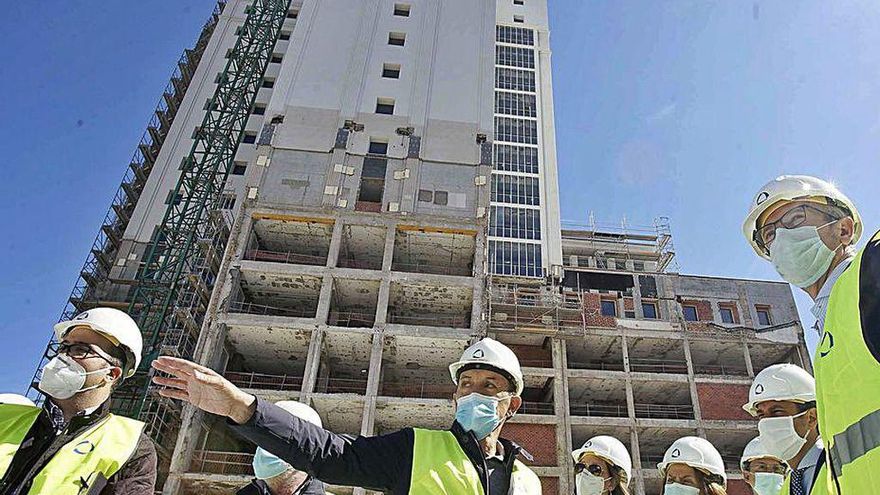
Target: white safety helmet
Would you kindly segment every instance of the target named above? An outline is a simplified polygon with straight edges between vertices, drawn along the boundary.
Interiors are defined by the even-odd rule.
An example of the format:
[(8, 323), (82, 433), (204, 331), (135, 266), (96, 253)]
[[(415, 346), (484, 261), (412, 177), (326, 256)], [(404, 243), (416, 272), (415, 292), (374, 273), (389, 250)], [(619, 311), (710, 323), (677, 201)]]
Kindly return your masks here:
[(515, 384), (515, 395), (519, 396), (522, 392), (524, 387), (523, 376), (518, 358), (510, 348), (495, 340), (487, 337), (467, 348), (462, 355), (459, 361), (450, 365), (449, 369), (453, 381), (457, 386), (459, 373), (465, 368), (487, 369), (500, 372), (509, 380)]
[(745, 447), (741, 457), (740, 466), (744, 472), (746, 469), (746, 464), (750, 461), (757, 459), (768, 458), (775, 460), (782, 463), (787, 466), (789, 465), (785, 460), (781, 459), (775, 455), (768, 452), (768, 450), (761, 441), (760, 436), (758, 436), (751, 440)]
[(111, 308), (94, 308), (76, 315), (73, 319), (55, 324), (54, 329), (57, 340), (61, 341), (70, 329), (79, 326), (85, 326), (100, 334), (125, 351), (126, 355), (126, 362), (124, 366), (125, 378), (132, 376), (136, 371), (140, 363), (143, 345), (142, 335), (136, 322), (125, 312)]
[(743, 235), (758, 255), (766, 259), (770, 259), (769, 253), (756, 240), (758, 223), (773, 211), (786, 202), (797, 200), (810, 200), (823, 204), (829, 204), (840, 208), (849, 213), (854, 222), (852, 245), (856, 243), (861, 236), (863, 228), (862, 221), (854, 203), (833, 184), (827, 181), (810, 176), (798, 175), (783, 175), (765, 184), (754, 197), (751, 203), (749, 212), (742, 226)]
[(815, 379), (804, 369), (796, 365), (788, 363), (770, 365), (757, 374), (749, 391), (749, 402), (743, 405), (743, 409), (753, 416), (757, 416), (757, 410), (756, 405), (761, 402), (770, 401), (787, 401), (801, 403), (816, 401), (816, 394)]
[(22, 405), (27, 406), (36, 407), (33, 401), (24, 396), (19, 394), (9, 393), (2, 393), (0, 396), (0, 404), (18, 405)]
[(311, 407), (304, 403), (290, 400), (288, 401), (279, 401), (274, 404), (276, 405), (294, 416), (313, 424), (319, 427), (323, 427), (322, 421), (318, 413)]
[(706, 474), (721, 478), (721, 484), (726, 485), (727, 476), (721, 455), (709, 441), (700, 437), (686, 436), (677, 440), (667, 449), (662, 462), (657, 465), (662, 477), (666, 477), (666, 470), (669, 465), (677, 463), (685, 464)]
[(571, 452), (575, 463), (579, 462), (584, 454), (592, 454), (623, 470), (625, 474), (624, 484), (628, 482), (631, 478), (632, 466), (632, 460), (629, 453), (624, 444), (614, 437), (602, 435), (593, 437), (586, 441), (581, 448)]

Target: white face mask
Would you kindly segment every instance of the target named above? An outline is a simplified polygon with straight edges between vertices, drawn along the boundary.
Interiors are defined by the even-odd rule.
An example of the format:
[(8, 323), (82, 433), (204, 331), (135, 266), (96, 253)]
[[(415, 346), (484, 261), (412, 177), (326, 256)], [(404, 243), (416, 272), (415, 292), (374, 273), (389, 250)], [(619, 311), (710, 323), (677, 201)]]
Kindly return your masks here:
[(833, 224), (836, 220), (820, 226), (807, 226), (790, 229), (780, 228), (776, 230), (775, 238), (770, 246), (770, 257), (774, 267), (783, 279), (798, 287), (803, 288), (809, 287), (819, 280), (828, 270), (833, 259), (836, 251), (828, 248), (819, 236), (818, 229)]
[(104, 383), (99, 383), (90, 387), (83, 389), (87, 376), (91, 374), (105, 372), (113, 368), (110, 367), (90, 372), (86, 371), (84, 367), (66, 355), (59, 354), (49, 361), (43, 369), (41, 378), (38, 386), (39, 390), (53, 398), (62, 400), (72, 398), (75, 394), (100, 387)]
[(587, 472), (581, 472), (576, 477), (577, 495), (602, 495), (605, 491), (605, 483), (607, 480)]
[(754, 492), (758, 495), (780, 495), (784, 481), (784, 475), (776, 473), (759, 472), (754, 474), (755, 480), (755, 484), (753, 488)]
[(676, 483), (667, 483), (664, 488), (663, 495), (700, 495), (700, 489), (693, 487), (680, 484)]
[(806, 443), (806, 438), (800, 436), (797, 432), (794, 426), (794, 418), (804, 415), (807, 411), (793, 416), (767, 418), (759, 419), (758, 426), (761, 442), (767, 449), (769, 454), (787, 461), (791, 460), (801, 449)]

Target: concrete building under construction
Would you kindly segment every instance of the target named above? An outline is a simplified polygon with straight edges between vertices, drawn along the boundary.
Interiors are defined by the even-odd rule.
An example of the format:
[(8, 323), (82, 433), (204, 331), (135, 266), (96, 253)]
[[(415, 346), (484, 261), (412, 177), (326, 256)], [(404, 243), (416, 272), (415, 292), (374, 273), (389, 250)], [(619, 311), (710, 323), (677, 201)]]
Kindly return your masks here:
[[(523, 409), (505, 428), (505, 435), (526, 447), (547, 494), (573, 493), (571, 451), (594, 434), (613, 434), (631, 448), (635, 468), (634, 493), (657, 494), (661, 485), (656, 465), (669, 443), (683, 435), (704, 435), (720, 449), (732, 476), (730, 494), (746, 493), (737, 470), (742, 447), (757, 434), (756, 423), (742, 411), (751, 377), (767, 365), (787, 361), (811, 369), (793, 297), (787, 284), (677, 274), (669, 223), (661, 218), (649, 227), (562, 224), (560, 220), (546, 0), (221, 0), (194, 48), (186, 51), (137, 150), (65, 310), (65, 316), (99, 305), (128, 308), (144, 322), (147, 359), (161, 353), (190, 358), (215, 368), (240, 387), (270, 400), (296, 399), (313, 405), (329, 429), (340, 433), (374, 435), (410, 426), (448, 428), (454, 414), (447, 366), (472, 342), (487, 334), (513, 347), (527, 376)], [(165, 493), (228, 493), (247, 482), (254, 446), (230, 433), (221, 419), (196, 413), (150, 392), (146, 365), (115, 405), (120, 411), (141, 416), (159, 445)], [(364, 493), (363, 489), (332, 487), (334, 493)]]

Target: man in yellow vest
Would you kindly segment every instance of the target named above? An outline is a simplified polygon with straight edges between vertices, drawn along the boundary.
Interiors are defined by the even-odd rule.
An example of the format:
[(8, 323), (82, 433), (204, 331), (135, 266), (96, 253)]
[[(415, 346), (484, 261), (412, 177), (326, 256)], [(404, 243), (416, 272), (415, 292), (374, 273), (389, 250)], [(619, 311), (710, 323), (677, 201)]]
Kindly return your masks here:
[(156, 369), (171, 374), (168, 378), (155, 376), (153, 382), (168, 387), (160, 393), (167, 397), (188, 401), (200, 409), (227, 417), (233, 430), (298, 469), (309, 473), (327, 483), (387, 491), (397, 495), (411, 494), (424, 495), (537, 495), (542, 493), (540, 479), (516, 458), (521, 454), (527, 455), (518, 445), (499, 437), (504, 423), (514, 415), (522, 404), (523, 376), (518, 359), (508, 347), (490, 338), (485, 338), (466, 349), (460, 360), (450, 366), (451, 377), (457, 388), (453, 396), (456, 408), (455, 419), (450, 430), (433, 430), (410, 428), (374, 437), (337, 435), (242, 391), (211, 369), (177, 358), (161, 357), (152, 364)]
[(825, 442), (829, 463), (828, 492), (846, 495), (877, 494), (880, 486), (880, 234), (876, 234), (860, 252), (854, 248), (862, 233), (863, 225), (855, 205), (831, 183), (809, 176), (782, 176), (765, 185), (755, 196), (742, 231), (757, 254), (770, 261), (785, 280), (803, 289), (815, 302), (812, 312), (817, 319), (815, 327), (821, 340), (815, 354), (815, 369), (819, 427)]
[(756, 375), (749, 392), (749, 402), (742, 406), (751, 415), (758, 418), (759, 440), (761, 448), (768, 454), (785, 462), (791, 469), (781, 485), (781, 495), (812, 495), (825, 494), (825, 480), (827, 476), (824, 446), (818, 427), (815, 380), (807, 371), (793, 364), (784, 363), (769, 366)]
[(79, 314), (72, 320), (56, 324), (54, 328), (57, 340), (56, 354), (43, 368), (38, 388), (48, 396), (42, 408), (23, 401), (6, 401), (0, 404), (0, 493), (7, 495), (42, 494), (65, 495), (153, 495), (155, 485), (157, 460), (155, 446), (143, 431), (144, 423), (110, 413), (110, 399), (115, 386), (135, 372), (141, 358), (142, 338), (136, 323), (125, 313), (111, 308), (97, 308)]

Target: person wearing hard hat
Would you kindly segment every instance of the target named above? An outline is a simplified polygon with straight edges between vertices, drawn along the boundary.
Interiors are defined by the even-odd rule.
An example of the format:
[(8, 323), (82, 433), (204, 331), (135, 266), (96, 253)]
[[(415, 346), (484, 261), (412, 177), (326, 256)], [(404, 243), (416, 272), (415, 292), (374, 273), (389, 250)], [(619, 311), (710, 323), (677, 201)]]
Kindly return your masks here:
[(118, 494), (153, 495), (155, 486), (157, 460), (155, 445), (144, 432), (144, 423), (110, 413), (110, 401), (114, 388), (125, 379), (133, 375), (140, 361), (142, 348), (142, 337), (137, 325), (127, 314), (111, 308), (95, 308), (54, 326), (56, 341), (53, 357), (43, 368), (38, 388), (47, 396), (42, 408), (32, 404), (5, 402), (0, 407), (0, 494)]
[(708, 441), (700, 437), (686, 436), (675, 441), (667, 450), (658, 466), (664, 484), (662, 495), (726, 495), (726, 485), (727, 477), (722, 457), (715, 447)]
[(782, 176), (765, 185), (755, 196), (743, 227), (743, 233), (757, 254), (771, 261), (782, 278), (804, 290), (814, 301), (811, 311), (817, 320), (815, 328), (820, 338), (815, 354), (815, 369), (819, 428), (825, 440), (829, 464), (829, 489), (843, 495), (871, 493), (880, 485), (880, 331), (876, 331), (880, 323), (880, 232), (876, 233), (862, 250), (854, 249), (863, 232), (863, 223), (854, 203), (830, 182), (808, 176)]
[[(270, 452), (258, 447), (252, 462), (255, 478), (247, 485), (237, 491), (235, 495), (323, 495), (325, 491), (323, 483), (311, 477), (308, 473), (297, 470)], [(320, 428), (322, 424), (321, 418), (315, 410), (306, 404), (296, 401), (279, 401), (274, 404), (292, 415), (308, 422)]]
[(596, 436), (586, 441), (581, 448), (572, 452), (576, 474), (575, 479), (576, 495), (629, 495), (628, 483), (631, 478), (632, 468), (632, 461), (629, 453), (623, 443), (611, 436)]
[(779, 495), (783, 494), (782, 488), (789, 468), (786, 461), (769, 452), (759, 437), (755, 437), (745, 447), (741, 458), (740, 465), (744, 481), (748, 484), (754, 495)]
[(538, 495), (542, 490), (539, 478), (517, 458), (521, 455), (531, 458), (520, 446), (499, 436), (503, 427), (522, 405), (523, 376), (517, 356), (507, 347), (491, 338), (485, 338), (465, 350), (460, 360), (450, 365), (450, 375), (457, 388), (452, 397), (455, 404), (455, 419), (449, 431), (409, 428), (374, 437), (338, 435), (289, 414), (275, 405), (246, 393), (209, 368), (178, 358), (160, 357), (152, 364), (157, 370), (168, 373), (170, 377), (153, 376), (154, 383), (167, 387), (159, 392), (165, 397), (184, 400), (205, 411), (228, 417), (231, 429), (260, 447), (276, 455), (296, 469), (308, 472), (326, 483), (387, 491), (397, 495), (431, 493), (505, 495), (509, 494)]
[(768, 366), (756, 375), (749, 392), (749, 401), (742, 408), (758, 419), (759, 436), (762, 448), (774, 456), (785, 461), (792, 468), (781, 489), (784, 495), (807, 495), (813, 493), (826, 493), (826, 486), (823, 482), (827, 477), (823, 442), (820, 436), (817, 416), (815, 380), (807, 371), (793, 364), (785, 363)]

